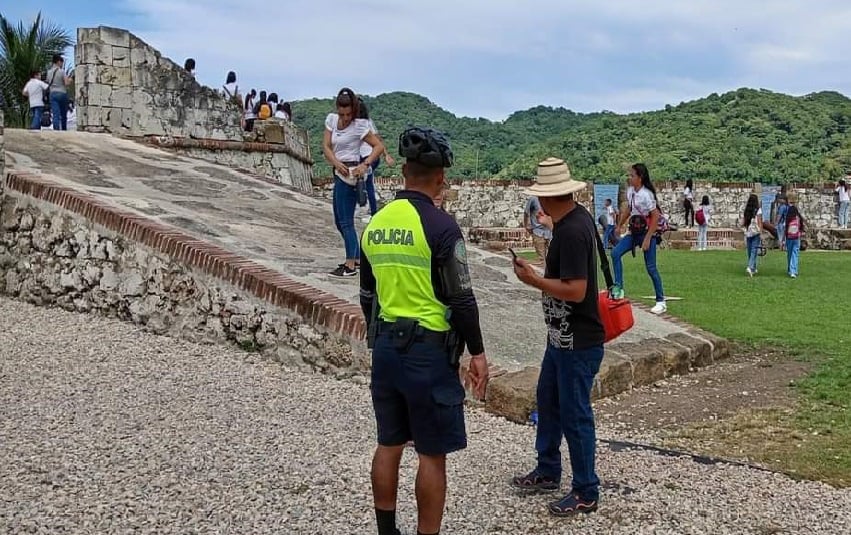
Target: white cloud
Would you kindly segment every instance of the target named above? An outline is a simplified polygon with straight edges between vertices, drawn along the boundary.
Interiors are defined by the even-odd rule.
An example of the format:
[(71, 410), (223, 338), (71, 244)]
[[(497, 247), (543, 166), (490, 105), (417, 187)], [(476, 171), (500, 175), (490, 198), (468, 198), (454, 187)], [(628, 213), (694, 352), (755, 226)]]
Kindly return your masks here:
[(523, 3), (509, 0), (435, 0), (425, 3), (390, 0), (285, 2), (212, 0), (202, 3), (191, 0), (126, 0), (125, 9), (143, 16), (147, 28), (134, 32), (178, 62), (189, 56), (197, 58), (201, 80), (217, 87), (228, 70), (237, 70), (243, 86), (273, 89), (290, 99), (332, 95), (345, 84), (365, 93), (404, 89), (422, 93), (458, 113), (504, 118), (513, 110), (538, 104), (564, 106), (584, 111), (603, 109), (626, 111), (653, 108), (745, 85), (797, 93), (830, 88), (851, 93), (851, 58), (845, 33), (851, 25), (851, 3), (841, 0), (746, 2), (739, 0), (645, 1), (541, 0)]

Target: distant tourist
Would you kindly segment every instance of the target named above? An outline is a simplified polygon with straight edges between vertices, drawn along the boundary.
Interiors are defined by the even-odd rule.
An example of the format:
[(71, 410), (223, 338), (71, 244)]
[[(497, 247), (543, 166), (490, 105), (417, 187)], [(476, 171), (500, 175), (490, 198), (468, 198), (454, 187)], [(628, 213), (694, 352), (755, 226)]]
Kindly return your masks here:
[(67, 85), (71, 83), (72, 79), (65, 74), (64, 67), (64, 58), (59, 54), (52, 56), (53, 64), (47, 73), (47, 81), (49, 88), (51, 111), (53, 126), (53, 130), (67, 130), (67, 119), (69, 100), (67, 93)]
[(77, 127), (76, 107), (73, 101), (69, 103), (68, 113), (67, 120), (67, 126), (69, 131), (75, 131)]
[(267, 101), (269, 103), (271, 110), (273, 116), (275, 111), (276, 110), (279, 103), (279, 98), (277, 94), (277, 93), (272, 92), (274, 93), (269, 94)]
[(538, 262), (545, 262), (549, 245), (552, 239), (552, 230), (540, 222), (538, 217), (543, 211), (540, 201), (537, 197), (531, 196), (527, 200), (523, 216), (523, 225), (529, 235), (531, 235)]
[[(331, 113), (326, 117), (323, 144), (323, 152), (326, 160), (332, 165), (334, 176), (333, 205), (335, 224), (343, 239), (345, 248), (345, 262), (332, 271), (331, 275), (339, 277), (348, 277), (357, 275), (360, 255), (358, 239), (354, 224), (355, 207), (358, 203), (358, 185), (365, 177), (372, 164), (377, 160), (384, 151), (384, 146), (377, 136), (371, 130), (367, 120), (357, 118), (359, 113), (359, 102), (354, 92), (348, 88), (342, 88), (336, 98), (336, 113)], [(365, 141), (373, 150), (364, 160), (361, 156), (361, 145)]]
[(629, 233), (624, 236), (612, 252), (615, 286), (612, 293), (615, 299), (622, 299), (624, 295), (623, 268), (622, 256), (628, 252), (633, 251), (636, 246), (640, 246), (643, 251), (646, 270), (652, 281), (655, 293), (656, 305), (650, 310), (655, 314), (662, 314), (667, 310), (662, 281), (656, 265), (656, 251), (659, 238), (660, 222), (663, 216), (657, 200), (657, 196), (647, 168), (644, 163), (637, 163), (630, 167), (629, 173), (627, 195), (629, 210), (621, 214), (617, 234), (622, 234), (621, 229), (628, 220)]
[(775, 225), (778, 246), (782, 251), (785, 247), (785, 230), (787, 214), (789, 206), (788, 206), (786, 197), (782, 195), (779, 195), (776, 202)]
[(257, 93), (255, 89), (253, 89), (245, 96), (244, 103), (244, 117), (243, 115), (244, 129), (247, 132), (251, 132), (253, 129), (254, 122), (256, 118), (256, 114), (254, 110)]
[(838, 185), (835, 190), (838, 196), (838, 224), (839, 228), (848, 228), (849, 214), (849, 201), (851, 201), (851, 194), (848, 192), (851, 191), (851, 184), (847, 183), (844, 179), (838, 181)]
[(286, 103), (281, 103), (276, 106), (276, 110), (274, 116), (276, 118), (286, 120), (288, 121), (291, 120), (290, 116), (286, 110)]
[[(376, 136), (385, 148), (383, 153), (375, 160), (368, 171), (365, 181), (365, 184), (370, 214), (361, 220), (365, 223), (369, 222), (370, 218), (378, 211), (376, 191), (374, 183), (376, 171), (381, 162), (381, 156), (384, 156), (389, 166), (394, 166), (395, 162), (390, 153), (386, 150), (386, 146), (369, 114), (368, 107), (359, 96), (359, 109), (358, 118), (369, 121), (370, 131)], [(360, 151), (361, 159), (364, 160), (372, 153), (372, 147), (366, 143), (362, 143)]]
[(287, 120), (292, 121), (293, 114), (291, 104), (290, 102), (285, 102), (282, 104), (282, 108), (285, 114), (286, 114)]
[(195, 60), (193, 58), (189, 58), (185, 60), (184, 68), (190, 75), (194, 77), (195, 76), (196, 64)]
[(795, 205), (789, 207), (786, 216), (786, 240), (787, 262), (787, 274), (792, 278), (797, 278), (799, 271), (799, 258), (801, 241), (804, 231), (804, 219)]
[(30, 109), (32, 116), (30, 127), (33, 130), (40, 130), (42, 125), (42, 119), (46, 100), (49, 94), (49, 85), (40, 79), (42, 74), (38, 71), (32, 71), (30, 80), (23, 86), (22, 94), (28, 97)]
[(260, 120), (264, 120), (270, 118), (273, 114), (273, 110), (270, 104), (268, 103), (266, 91), (261, 90), (257, 103), (255, 104), (254, 111), (256, 118)]
[(757, 265), (758, 252), (761, 245), (761, 233), (763, 229), (762, 220), (763, 215), (757, 194), (751, 194), (748, 199), (745, 208), (742, 221), (745, 230), (746, 242), (746, 246), (748, 257), (748, 265), (746, 269), (747, 274), (752, 277), (758, 272)]
[(611, 197), (605, 200), (605, 211), (606, 225), (604, 231), (604, 237), (603, 241), (606, 249), (612, 249), (619, 241), (619, 237), (616, 232), (616, 224), (618, 213), (614, 206)]
[(694, 187), (692, 179), (687, 179), (683, 192), (683, 202), (685, 214), (685, 225), (688, 227), (694, 227), (694, 219), (695, 213), (693, 205), (694, 195)]
[(233, 70), (227, 73), (226, 82), (223, 87), (226, 98), (230, 100), (234, 100), (239, 101), (239, 89), (238, 89), (236, 73)]
[(707, 241), (708, 229), (710, 222), (712, 209), (708, 195), (703, 195), (700, 206), (697, 211), (695, 219), (698, 226), (698, 232), (697, 251), (707, 251)]

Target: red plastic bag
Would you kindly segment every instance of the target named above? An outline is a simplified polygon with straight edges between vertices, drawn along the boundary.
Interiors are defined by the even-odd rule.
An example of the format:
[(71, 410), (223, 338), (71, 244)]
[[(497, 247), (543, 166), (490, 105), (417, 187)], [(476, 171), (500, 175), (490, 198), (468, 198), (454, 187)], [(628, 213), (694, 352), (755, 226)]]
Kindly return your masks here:
[(605, 333), (605, 342), (608, 342), (616, 338), (634, 326), (634, 320), (631, 303), (626, 299), (620, 299), (616, 300), (611, 298), (607, 290), (599, 291), (598, 298), (598, 310)]

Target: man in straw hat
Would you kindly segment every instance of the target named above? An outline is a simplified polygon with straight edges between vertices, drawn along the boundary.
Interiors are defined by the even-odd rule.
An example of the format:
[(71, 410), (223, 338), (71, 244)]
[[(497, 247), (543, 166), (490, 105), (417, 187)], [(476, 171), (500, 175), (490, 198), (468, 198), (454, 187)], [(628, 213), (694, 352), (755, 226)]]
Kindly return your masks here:
[(553, 234), (542, 277), (525, 259), (515, 259), (514, 272), (521, 281), (542, 291), (542, 301), (548, 338), (537, 387), (538, 424), (536, 441), (537, 465), (529, 474), (511, 479), (511, 486), (524, 491), (553, 492), (559, 490), (562, 473), (560, 447), (563, 435), (567, 441), (573, 478), (569, 493), (548, 506), (550, 513), (557, 516), (570, 516), (580, 513), (589, 513), (597, 509), (599, 496), (599, 480), (595, 471), (596, 436), (590, 397), (592, 386), (603, 357), (604, 330), (597, 309), (596, 228), (592, 217), (586, 209), (574, 201), (574, 194), (586, 188), (586, 183), (572, 179), (568, 166), (560, 159), (550, 158), (538, 164), (537, 181), (527, 192), (540, 198), (543, 211), (553, 220)]

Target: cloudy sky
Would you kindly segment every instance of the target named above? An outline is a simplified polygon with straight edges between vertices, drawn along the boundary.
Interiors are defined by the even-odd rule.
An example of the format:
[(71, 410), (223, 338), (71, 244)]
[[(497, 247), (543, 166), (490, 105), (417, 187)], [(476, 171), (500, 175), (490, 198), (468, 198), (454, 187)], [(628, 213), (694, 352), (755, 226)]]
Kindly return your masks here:
[(421, 3), (404, 0), (331, 1), (327, 0), (0, 0), (0, 11), (9, 18), (30, 20), (37, 11), (70, 28), (108, 25), (127, 28), (180, 64), (187, 56), (197, 59), (199, 81), (218, 88), (228, 70), (237, 71), (241, 87), (274, 90), (288, 100), (333, 95), (344, 85), (370, 95), (397, 90), (417, 92), (457, 114), (501, 120), (513, 111), (539, 105), (563, 106), (581, 112), (605, 110), (620, 112), (649, 110), (741, 87), (758, 87), (797, 95), (832, 89), (851, 96), (851, 0), (429, 0)]

